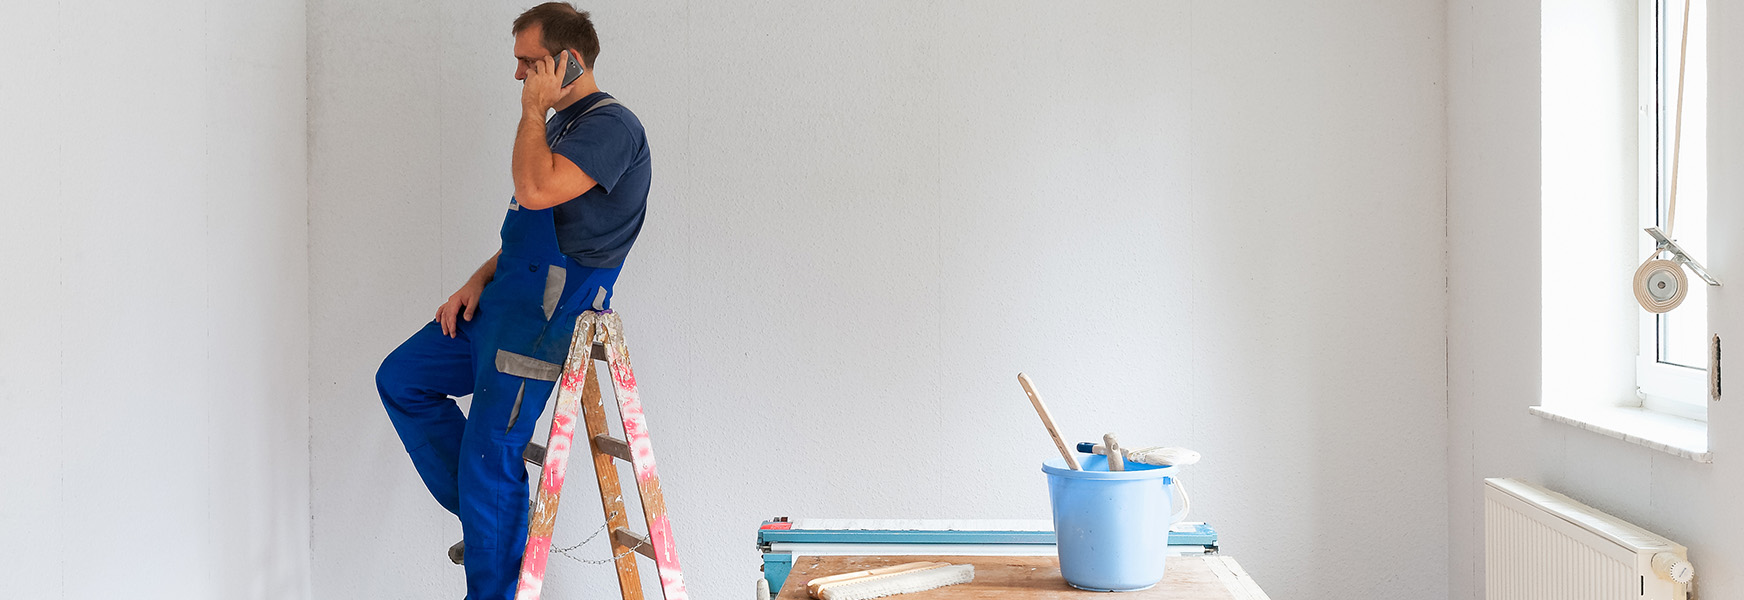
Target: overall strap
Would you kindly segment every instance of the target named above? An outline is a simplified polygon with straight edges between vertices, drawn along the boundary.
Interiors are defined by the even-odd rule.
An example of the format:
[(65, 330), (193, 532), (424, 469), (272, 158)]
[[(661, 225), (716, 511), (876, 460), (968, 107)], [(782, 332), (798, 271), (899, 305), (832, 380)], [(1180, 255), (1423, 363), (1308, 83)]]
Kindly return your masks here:
[(622, 105), (615, 98), (607, 97), (599, 100), (591, 105), (581, 113), (567, 123), (551, 145), (554, 146), (570, 133), (576, 124), (584, 117), (595, 110), (608, 106), (615, 105)]

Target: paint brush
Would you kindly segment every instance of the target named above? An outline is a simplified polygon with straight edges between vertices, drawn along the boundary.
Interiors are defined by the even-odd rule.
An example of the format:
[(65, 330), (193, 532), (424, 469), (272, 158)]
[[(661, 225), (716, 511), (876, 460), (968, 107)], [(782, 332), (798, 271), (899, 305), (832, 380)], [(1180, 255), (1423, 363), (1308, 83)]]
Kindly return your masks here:
[[(1121, 448), (1125, 461), (1156, 466), (1185, 466), (1194, 464), (1201, 459), (1200, 453), (1189, 449), (1177, 447), (1151, 447), (1135, 450)], [(1079, 442), (1076, 447), (1079, 452), (1089, 454), (1104, 455), (1108, 454), (1106, 445), (1089, 442)]]
[(1082, 470), (1079, 464), (1060, 434), (1043, 400), (1026, 374), (1019, 372), (1018, 377), (1019, 381), (1044, 424), (1067, 465), (1073, 470)]

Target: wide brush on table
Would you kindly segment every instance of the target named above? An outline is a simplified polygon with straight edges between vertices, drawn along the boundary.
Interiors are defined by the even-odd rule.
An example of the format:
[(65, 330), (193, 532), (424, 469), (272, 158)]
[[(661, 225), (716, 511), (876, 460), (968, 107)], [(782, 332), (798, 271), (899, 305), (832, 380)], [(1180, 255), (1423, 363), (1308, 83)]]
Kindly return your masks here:
[(997, 599), (1006, 600), (1095, 598), (1101, 600), (1270, 600), (1232, 558), (1225, 556), (1168, 556), (1165, 579), (1149, 590), (1114, 594), (1079, 590), (1068, 585), (1061, 576), (1056, 558), (1048, 556), (817, 556), (795, 557), (791, 573), (776, 600), (807, 600), (806, 583), (814, 578), (918, 561), (935, 561), (975, 565), (974, 582), (893, 597), (905, 600), (944, 600)]

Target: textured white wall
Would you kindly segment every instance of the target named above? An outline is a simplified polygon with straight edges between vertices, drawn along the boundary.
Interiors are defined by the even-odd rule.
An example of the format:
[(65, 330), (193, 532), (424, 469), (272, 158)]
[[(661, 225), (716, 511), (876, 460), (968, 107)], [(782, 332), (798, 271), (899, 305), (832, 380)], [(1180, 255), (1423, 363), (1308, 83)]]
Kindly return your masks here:
[(309, 593), (308, 369), (305, 6), (300, 0), (237, 3), (193, 0), (174, 2), (0, 2), (0, 261), (0, 529), (0, 580), (7, 598), (306, 598)]
[[(657, 165), (648, 225), (626, 269), (615, 304), (624, 313), (689, 583), (702, 598), (748, 593), (759, 563), (752, 529), (768, 516), (1045, 518), (1046, 487), (1036, 464), (1054, 451), (1013, 378), (1020, 369), (1035, 375), (1068, 435), (1084, 440), (1113, 429), (1132, 442), (1195, 446), (1207, 457), (1190, 475), (1197, 515), (1219, 527), (1225, 544), (1276, 598), (1442, 598), (1447, 588), (1444, 209), (1443, 2), (971, 2), (610, 2), (590, 4), (603, 36), (600, 83), (643, 116)], [(442, 556), (460, 529), (419, 484), (372, 390), (373, 370), (492, 249), (510, 186), (506, 172), (518, 98), (507, 26), (525, 3), (315, 1), (310, 4), (313, 552), (315, 596), (409, 598), (459, 594), (463, 574)], [(610, 571), (557, 559), (548, 581), (554, 597), (611, 592)], [(578, 542), (600, 519), (586, 483), (573, 489), (557, 530), (559, 544)]]
[[(1540, 241), (1540, 11), (1538, 3), (1509, 0), (1467, 0), (1449, 3), (1449, 289), (1449, 477), (1451, 598), (1474, 599), (1483, 597), (1481, 481), (1486, 477), (1521, 477), (1547, 485), (1687, 545), (1698, 571), (1697, 591), (1705, 599), (1744, 597), (1744, 519), (1738, 519), (1735, 499), (1744, 495), (1744, 464), (1734, 459), (1744, 426), (1734, 398), (1710, 404), (1710, 442), (1716, 463), (1706, 465), (1531, 416), (1526, 408), (1538, 402), (1540, 386), (1539, 270), (1554, 265), (1540, 265), (1534, 252)], [(1744, 78), (1736, 67), (1744, 64), (1744, 48), (1729, 34), (1744, 31), (1744, 12), (1725, 2), (1710, 3), (1710, 82), (1711, 245), (1707, 265), (1726, 283), (1738, 278), (1744, 259), (1744, 242), (1720, 233), (1744, 227), (1744, 207), (1731, 200), (1744, 190), (1744, 177), (1735, 166), (1744, 158)], [(1732, 286), (1710, 290), (1709, 326), (1727, 340), (1744, 340), (1744, 298)]]

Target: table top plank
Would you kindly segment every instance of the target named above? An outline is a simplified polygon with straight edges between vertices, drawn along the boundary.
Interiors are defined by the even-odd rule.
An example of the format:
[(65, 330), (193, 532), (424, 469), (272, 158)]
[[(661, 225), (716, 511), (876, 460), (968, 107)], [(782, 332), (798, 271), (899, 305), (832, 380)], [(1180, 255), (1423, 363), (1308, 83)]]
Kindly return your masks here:
[[(1070, 587), (1061, 577), (1056, 558), (1049, 556), (803, 556), (795, 557), (793, 568), (776, 600), (807, 600), (805, 584), (813, 578), (918, 561), (938, 561), (975, 565), (975, 581), (901, 596), (902, 600), (1026, 600), (1031, 599), (1064, 600), (1094, 598), (1108, 600), (1108, 593), (1085, 591)], [(1122, 600), (1267, 600), (1231, 557), (1213, 556), (1172, 556), (1167, 558), (1164, 581), (1149, 590), (1119, 594)]]
[(1267, 596), (1234, 560), (1233, 558), (1220, 556), (1206, 556), (1203, 560), (1219, 578), (1224, 581), (1236, 600), (1269, 600)]

